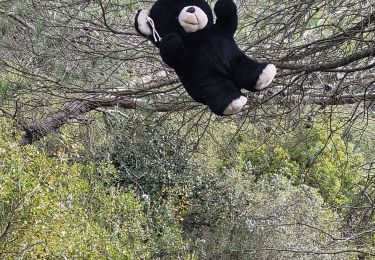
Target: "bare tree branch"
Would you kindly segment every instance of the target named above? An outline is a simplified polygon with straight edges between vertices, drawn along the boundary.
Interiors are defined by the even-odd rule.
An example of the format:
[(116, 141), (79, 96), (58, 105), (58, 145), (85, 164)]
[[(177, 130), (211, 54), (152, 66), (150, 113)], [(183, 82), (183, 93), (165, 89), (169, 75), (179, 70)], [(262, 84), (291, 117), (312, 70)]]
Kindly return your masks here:
[(275, 64), (278, 68), (283, 69), (296, 70), (300, 70), (306, 72), (322, 71), (326, 71), (334, 69), (348, 65), (352, 63), (361, 59), (375, 56), (375, 47), (371, 47), (347, 56), (341, 59), (327, 63), (317, 64), (306, 65), (294, 64), (288, 64), (281, 62), (275, 62)]
[(66, 124), (78, 119), (82, 116), (91, 111), (100, 108), (116, 107), (124, 109), (129, 109), (148, 108), (158, 112), (166, 112), (186, 110), (191, 109), (193, 105), (183, 105), (180, 103), (175, 104), (171, 103), (155, 103), (147, 105), (144, 100), (131, 99), (121, 98), (123, 99), (109, 98), (111, 99), (100, 98), (94, 99), (78, 100), (63, 106), (58, 110), (49, 114), (47, 117), (42, 120), (34, 122), (23, 122), (22, 125), (25, 131), (24, 135), (20, 142), (21, 145), (25, 145), (30, 144), (51, 133), (56, 131)]

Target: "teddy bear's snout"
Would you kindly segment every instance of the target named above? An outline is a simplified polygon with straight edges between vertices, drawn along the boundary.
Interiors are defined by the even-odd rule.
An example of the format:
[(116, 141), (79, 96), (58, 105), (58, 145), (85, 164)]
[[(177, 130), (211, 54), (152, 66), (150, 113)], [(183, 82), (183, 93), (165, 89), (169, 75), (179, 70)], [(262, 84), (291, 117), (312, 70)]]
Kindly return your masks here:
[(202, 29), (208, 24), (208, 18), (204, 11), (200, 8), (196, 6), (188, 6), (184, 8), (183, 8), (178, 18), (180, 24), (187, 33), (191, 33)]

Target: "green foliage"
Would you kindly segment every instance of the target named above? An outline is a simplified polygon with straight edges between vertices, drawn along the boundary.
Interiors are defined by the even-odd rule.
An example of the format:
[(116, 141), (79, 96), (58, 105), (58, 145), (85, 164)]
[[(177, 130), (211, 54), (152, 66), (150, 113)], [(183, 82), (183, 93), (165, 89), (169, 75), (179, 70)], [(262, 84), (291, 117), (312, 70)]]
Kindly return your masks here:
[[(206, 210), (202, 215), (207, 219), (216, 216), (216, 221), (213, 227), (209, 225), (202, 225), (199, 231), (201, 236), (199, 254), (201, 258), (220, 259), (279, 259), (283, 257), (288, 260), (295, 254), (294, 250), (299, 251), (298, 257), (294, 255), (293, 259), (318, 259), (314, 252), (320, 252), (319, 259), (350, 259), (350, 253), (345, 256), (339, 255), (335, 258), (327, 254), (332, 251), (339, 250), (341, 246), (325, 246), (332, 242), (334, 237), (339, 236), (336, 217), (329, 209), (323, 207), (323, 201), (316, 190), (304, 185), (294, 186), (286, 178), (279, 175), (265, 176), (260, 177), (256, 182), (245, 172), (230, 171), (220, 180), (215, 183), (215, 187), (211, 193), (204, 194), (204, 200), (211, 200), (211, 204), (206, 206)], [(198, 208), (193, 209), (197, 212), (202, 210)], [(311, 245), (314, 240), (316, 245)], [(342, 246), (347, 249), (347, 245)], [(216, 200), (212, 201), (216, 196)]]
[(304, 129), (300, 129), (294, 133), (291, 137), (295, 140), (292, 144), (283, 142), (290, 155), (290, 159), (300, 165), (300, 175), (298, 175), (298, 180), (319, 189), (323, 197), (330, 203), (341, 205), (347, 204), (350, 200), (353, 193), (358, 192), (357, 188), (363, 178), (363, 172), (361, 167), (365, 161), (362, 153), (354, 150), (354, 146), (344, 140), (342, 132), (331, 132), (328, 127), (324, 125), (315, 125), (314, 128), (308, 130)]
[[(358, 186), (363, 178), (363, 171), (361, 167), (364, 163), (364, 159), (363, 154), (355, 150), (353, 145), (346, 142), (343, 138), (342, 132), (331, 132), (326, 125), (315, 124), (313, 128), (309, 129), (301, 127), (290, 133), (284, 134), (282, 138), (275, 136), (266, 136), (265, 133), (254, 127), (250, 127), (247, 132), (237, 132), (235, 127), (226, 132), (224, 136), (220, 137), (221, 143), (218, 147), (225, 147), (227, 149), (215, 150), (210, 154), (209, 158), (215, 158), (213, 165), (222, 171), (232, 168), (243, 171), (248, 171), (256, 176), (280, 174), (287, 177), (295, 184), (306, 184), (319, 190), (325, 201), (333, 205), (343, 205), (350, 202), (353, 193), (357, 191)], [(219, 130), (225, 132), (223, 128)]]
[(43, 152), (31, 146), (20, 148), (7, 133), (12, 129), (2, 121), (0, 132), (0, 258), (11, 259), (15, 257), (38, 258), (80, 258), (149, 259), (162, 249), (168, 252), (179, 252), (185, 248), (180, 229), (170, 205), (167, 204), (153, 211), (154, 217), (162, 227), (155, 226), (150, 222), (145, 204), (141, 202), (134, 192), (113, 185), (114, 169), (111, 165), (77, 164), (68, 164), (67, 159), (61, 156), (57, 158), (49, 158)]
[[(325, 125), (316, 124), (312, 129), (300, 128), (280, 138), (268, 135), (250, 124), (245, 131), (238, 131), (236, 124), (214, 123), (204, 136), (180, 125), (175, 119), (162, 123), (143, 111), (111, 121), (105, 119), (101, 126), (102, 132), (79, 130), (74, 127), (65, 128), (59, 140), (52, 136), (39, 145), (48, 147), (50, 158), (40, 149), (30, 146), (20, 148), (7, 133), (13, 132), (6, 123), (1, 123), (0, 156), (2, 165), (0, 179), (1, 234), (0, 249), (4, 258), (11, 258), (23, 255), (30, 258), (64, 258), (183, 259), (188, 257), (202, 259), (272, 259), (276, 257), (302, 259), (356, 259), (356, 246), (351, 239), (342, 238), (342, 213), (349, 214), (344, 210), (338, 210), (332, 206), (358, 205), (360, 197), (354, 194), (362, 187), (363, 173), (359, 166), (364, 162), (363, 156), (337, 132), (327, 131)], [(371, 244), (372, 238), (366, 235), (361, 241)], [(355, 218), (349, 223), (357, 223)], [(79, 158), (81, 162), (72, 163)]]
[(88, 151), (85, 155), (86, 160), (107, 161), (113, 164), (119, 172), (119, 181), (125, 186), (130, 186), (149, 196), (160, 196), (166, 190), (172, 188), (182, 187), (187, 184), (193, 165), (189, 164), (190, 151), (194, 143), (183, 137), (172, 124), (167, 123), (161, 124), (157, 121), (138, 112), (131, 120), (108, 122), (105, 129), (105, 135), (95, 139), (92, 149)]
[(0, 73), (0, 102), (3, 102), (12, 98), (16, 95), (18, 91), (22, 90), (27, 84), (25, 80), (23, 79), (10, 74), (2, 75)]
[[(354, 150), (351, 145), (346, 145), (340, 134), (327, 132), (324, 125), (316, 124), (312, 129), (300, 128), (280, 138), (269, 136), (254, 126), (248, 126), (246, 131), (241, 131), (233, 124), (213, 123), (204, 138), (198, 131), (197, 136), (188, 128), (180, 127), (173, 119), (168, 122), (159, 123), (156, 119), (137, 113), (130, 118), (108, 123), (105, 129), (106, 136), (94, 136), (95, 143), (85, 155), (85, 160), (106, 161), (112, 162), (117, 168), (120, 177), (119, 182), (125, 187), (132, 187), (140, 194), (148, 198), (148, 211), (155, 229), (155, 246), (159, 257), (164, 257), (163, 253), (172, 251), (170, 242), (177, 241), (172, 246), (182, 249), (187, 247), (179, 237), (186, 237), (191, 242), (190, 247), (198, 258), (219, 259), (265, 259), (282, 255), (287, 258), (293, 254), (289, 251), (297, 250), (298, 259), (316, 259), (317, 255), (322, 259), (332, 259), (330, 252), (344, 250), (347, 254), (337, 254), (337, 259), (352, 259), (353, 245), (349, 242), (335, 245), (334, 240), (340, 236), (340, 212), (330, 209), (329, 206), (346, 205), (354, 198), (352, 193), (361, 183), (363, 173), (360, 167), (364, 157)], [(193, 153), (188, 152), (196, 148), (194, 139), (199, 140), (201, 146)], [(176, 221), (180, 221), (184, 231), (178, 235), (179, 225)], [(162, 216), (154, 213), (163, 212)]]

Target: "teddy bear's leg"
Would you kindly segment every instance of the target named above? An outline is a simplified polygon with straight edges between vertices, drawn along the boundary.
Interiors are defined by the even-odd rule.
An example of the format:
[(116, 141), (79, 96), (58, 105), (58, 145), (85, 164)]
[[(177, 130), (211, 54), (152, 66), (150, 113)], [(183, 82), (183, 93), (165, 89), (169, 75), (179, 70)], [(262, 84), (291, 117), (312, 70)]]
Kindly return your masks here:
[(259, 91), (267, 87), (272, 81), (276, 74), (276, 68), (273, 64), (263, 63), (259, 63), (251, 59), (244, 55), (237, 58), (234, 63), (236, 67), (234, 69), (234, 74), (233, 79), (238, 88), (242, 88), (246, 89), (250, 91)]
[(239, 112), (246, 103), (247, 99), (236, 87), (230, 80), (223, 78), (219, 77), (217, 78), (211, 79), (211, 83), (202, 85), (199, 89), (200, 90), (198, 94), (201, 98), (204, 104), (208, 105), (213, 112), (218, 115), (230, 115)]

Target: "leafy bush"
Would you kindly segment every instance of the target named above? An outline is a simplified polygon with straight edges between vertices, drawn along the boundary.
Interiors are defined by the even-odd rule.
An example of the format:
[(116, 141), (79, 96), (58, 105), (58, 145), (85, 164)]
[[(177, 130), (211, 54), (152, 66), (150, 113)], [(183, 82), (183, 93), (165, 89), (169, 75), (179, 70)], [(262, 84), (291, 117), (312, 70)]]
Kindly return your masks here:
[(282, 137), (276, 136), (269, 136), (252, 125), (246, 132), (237, 132), (235, 127), (223, 129), (217, 126), (223, 134), (218, 141), (220, 142), (208, 156), (212, 162), (213, 167), (223, 171), (233, 168), (242, 171), (247, 171), (258, 177), (269, 174), (280, 174), (291, 180), (294, 185), (304, 184), (318, 189), (326, 202), (333, 206), (348, 204), (354, 195), (358, 191), (358, 187), (364, 179), (364, 174), (361, 166), (365, 163), (363, 153), (354, 149), (353, 145), (344, 140), (341, 132), (330, 132), (329, 128), (322, 124), (315, 124), (313, 128), (296, 128), (292, 133), (285, 133)]
[[(0, 129), (0, 258), (11, 259), (16, 257), (35, 258), (95, 258), (150, 259), (164, 250), (166, 255), (184, 255), (185, 244), (181, 236), (181, 229), (169, 204), (159, 206), (159, 211), (156, 206), (152, 213), (157, 223), (150, 222), (150, 213), (145, 205), (133, 191), (113, 185), (115, 169), (110, 165), (79, 164), (75, 163), (71, 165), (67, 163), (68, 159), (61, 155), (56, 158), (47, 157), (44, 152), (31, 146), (21, 148), (9, 135), (12, 129), (5, 123), (1, 122)], [(158, 227), (157, 224), (163, 225), (164, 228)]]
[[(155, 239), (159, 257), (164, 257), (163, 252), (172, 252), (170, 246), (173, 236), (168, 236), (169, 231), (179, 224), (168, 221), (169, 214), (180, 221), (184, 231), (180, 235), (189, 241), (189, 247), (198, 258), (217, 259), (263, 259), (280, 257), (302, 259), (330, 259), (334, 256), (338, 259), (352, 259), (354, 255), (352, 240), (346, 242), (336, 243), (337, 239), (341, 239), (341, 216), (329, 206), (334, 205), (347, 205), (353, 197), (354, 186), (360, 184), (362, 171), (358, 166), (363, 162), (361, 154), (353, 151), (343, 141), (339, 134), (328, 137), (323, 125), (317, 125), (312, 129), (299, 129), (281, 138), (267, 136), (269, 142), (264, 142), (265, 134), (252, 125), (246, 132), (237, 132), (237, 126), (223, 123), (212, 124), (213, 131), (202, 138), (174, 124), (173, 120), (161, 123), (152, 118), (135, 115), (131, 121), (118, 121), (106, 128), (105, 140), (97, 139), (99, 145), (85, 155), (87, 160), (110, 161), (115, 165), (119, 173), (121, 186), (134, 188), (141, 195), (147, 197), (149, 201), (148, 208), (154, 228), (160, 239)], [(165, 212), (163, 218), (156, 216), (159, 211)], [(194, 139), (199, 140), (200, 147), (195, 147)], [(163, 208), (169, 204), (169, 211)]]
[(330, 254), (344, 249), (350, 251), (350, 245), (334, 243), (336, 238), (340, 237), (338, 217), (324, 205), (323, 201), (317, 190), (305, 185), (295, 186), (287, 179), (279, 175), (263, 176), (256, 181), (249, 173), (230, 171), (222, 179), (217, 181), (208, 193), (203, 194), (200, 200), (206, 202), (200, 208), (197, 203), (185, 221), (199, 225), (195, 230), (191, 230), (190, 236), (197, 238), (196, 248), (199, 258), (206, 259), (336, 259), (350, 259), (354, 253), (337, 254), (335, 258)]

